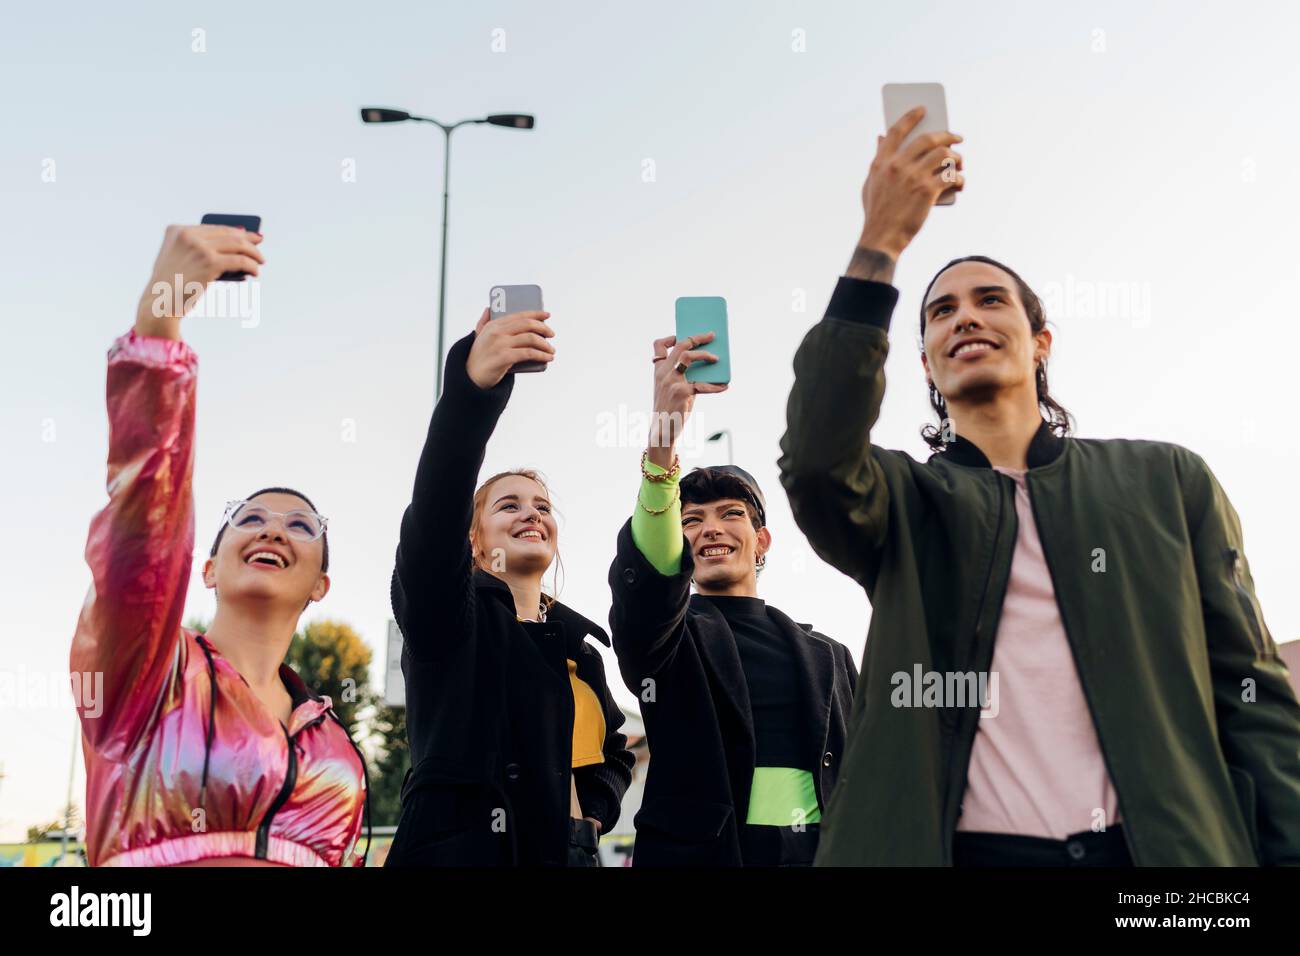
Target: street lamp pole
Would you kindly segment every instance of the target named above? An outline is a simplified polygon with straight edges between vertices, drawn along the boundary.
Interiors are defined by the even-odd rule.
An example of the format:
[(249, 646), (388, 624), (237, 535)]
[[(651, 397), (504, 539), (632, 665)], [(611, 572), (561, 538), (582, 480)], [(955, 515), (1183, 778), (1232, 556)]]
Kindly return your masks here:
[(708, 442), (714, 442), (726, 438), (727, 454), (727, 465), (734, 465), (734, 457), (732, 447), (732, 435), (730, 429), (724, 429), (715, 433), (708, 438)]
[(80, 720), (78, 720), (74, 729), (66, 799), (64, 810), (64, 821), (62, 841), (61, 860), (61, 865), (68, 865), (69, 831), (76, 762), (81, 736)]
[(444, 178), (441, 237), (437, 348), (435, 400), (440, 398), (442, 390), (442, 380), (445, 349), (445, 325), (446, 279), (448, 236), (450, 160), (451, 152), (451, 134), (458, 124), (449, 127), (438, 124), (444, 133)]
[(401, 110), (373, 107), (361, 108), (361, 117), (364, 123), (385, 123), (409, 121), (424, 122), (437, 126), (444, 134), (444, 186), (443, 190), (438, 322), (436, 374), (436, 398), (441, 396), (445, 332), (446, 274), (448, 239), (449, 186), (451, 135), (454, 130), (464, 125), (488, 124), (518, 129), (533, 129), (535, 124), (534, 116), (527, 114), (494, 114), (481, 118), (462, 120), (448, 125), (432, 118), (417, 116)]

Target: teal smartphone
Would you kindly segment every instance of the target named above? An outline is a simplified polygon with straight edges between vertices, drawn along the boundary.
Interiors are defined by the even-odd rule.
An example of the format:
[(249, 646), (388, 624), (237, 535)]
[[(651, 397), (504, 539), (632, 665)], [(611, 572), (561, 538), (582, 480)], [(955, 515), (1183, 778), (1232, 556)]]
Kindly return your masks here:
[(719, 357), (717, 362), (697, 361), (687, 368), (685, 375), (687, 381), (720, 384), (729, 384), (731, 376), (726, 301), (723, 297), (708, 296), (704, 297), (679, 297), (676, 301), (676, 338), (679, 343), (688, 337), (714, 332), (715, 340), (699, 347)]

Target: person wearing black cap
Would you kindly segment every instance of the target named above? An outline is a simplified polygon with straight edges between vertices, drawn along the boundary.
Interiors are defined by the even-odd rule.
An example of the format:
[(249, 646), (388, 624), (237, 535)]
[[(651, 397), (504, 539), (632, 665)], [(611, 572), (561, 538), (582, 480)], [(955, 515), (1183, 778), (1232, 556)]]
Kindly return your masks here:
[(795, 621), (757, 597), (757, 579), (771, 545), (763, 493), (750, 473), (732, 465), (699, 468), (682, 478), (674, 447), (698, 394), (723, 391), (727, 386), (686, 382), (684, 370), (695, 361), (717, 361), (700, 347), (713, 341), (712, 333), (677, 343), (673, 337), (655, 341), (655, 408), (635, 511), (619, 534), (617, 554), (610, 573), (612, 640), (624, 681), (639, 699), (652, 758), (637, 826), (633, 865), (771, 866), (811, 864), (817, 845), (820, 820), (836, 781), (857, 673), (846, 647)]

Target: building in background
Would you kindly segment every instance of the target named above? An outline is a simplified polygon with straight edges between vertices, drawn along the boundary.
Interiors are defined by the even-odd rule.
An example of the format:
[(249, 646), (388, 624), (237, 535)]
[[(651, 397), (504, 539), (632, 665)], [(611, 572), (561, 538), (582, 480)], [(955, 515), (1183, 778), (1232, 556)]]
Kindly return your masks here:
[(619, 823), (607, 834), (602, 835), (599, 846), (601, 865), (622, 867), (631, 865), (635, 834), (634, 818), (641, 807), (649, 758), (649, 750), (645, 735), (644, 725), (639, 712), (620, 706), (625, 718), (621, 731), (627, 738), (627, 747), (635, 756), (635, 763), (632, 769), (632, 779), (622, 801)]

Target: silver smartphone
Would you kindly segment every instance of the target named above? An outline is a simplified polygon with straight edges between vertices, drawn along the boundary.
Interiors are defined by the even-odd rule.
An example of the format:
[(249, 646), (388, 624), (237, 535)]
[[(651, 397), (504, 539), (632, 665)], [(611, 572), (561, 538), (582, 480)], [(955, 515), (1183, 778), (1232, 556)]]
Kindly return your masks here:
[[(926, 110), (924, 117), (903, 142), (904, 147), (918, 136), (926, 133), (949, 131), (944, 87), (939, 83), (890, 83), (882, 86), (882, 94), (886, 131), (890, 128), (909, 111), (918, 106), (924, 106)], [(940, 194), (934, 205), (952, 205), (955, 201), (957, 192), (955, 187)]]
[[(509, 314), (528, 311), (540, 311), (544, 309), (540, 285), (496, 285), (491, 288), (489, 295), (489, 311), (491, 319), (497, 319)], [(539, 361), (519, 362), (510, 369), (511, 373), (524, 372), (540, 372), (545, 370), (547, 364)]]

